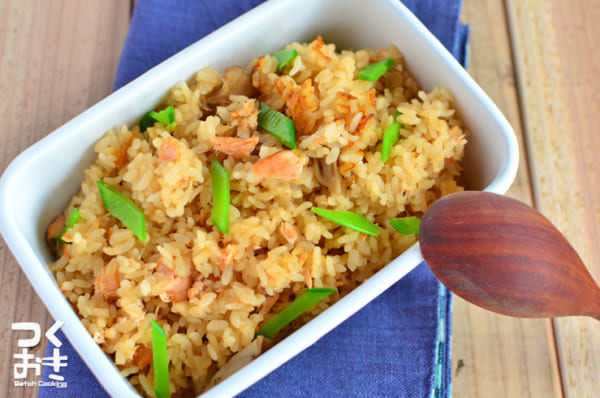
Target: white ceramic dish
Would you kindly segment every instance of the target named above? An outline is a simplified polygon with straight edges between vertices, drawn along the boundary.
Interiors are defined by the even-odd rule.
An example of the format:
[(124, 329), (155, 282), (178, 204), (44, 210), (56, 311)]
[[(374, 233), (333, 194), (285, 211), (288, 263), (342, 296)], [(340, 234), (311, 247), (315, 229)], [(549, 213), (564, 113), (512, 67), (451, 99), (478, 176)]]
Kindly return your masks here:
[[(138, 395), (112, 362), (92, 339), (59, 289), (47, 266), (52, 259), (43, 239), (45, 228), (55, 215), (62, 211), (70, 198), (78, 189), (84, 170), (93, 160), (93, 145), (107, 129), (124, 123), (130, 124), (158, 103), (170, 87), (189, 78), (204, 65), (222, 69), (233, 64), (244, 65), (254, 57), (274, 51), (293, 41), (309, 41), (321, 33), (327, 42), (334, 42), (341, 48), (377, 48), (393, 43), (405, 54), (408, 66), (422, 88), (428, 90), (435, 86), (448, 87), (454, 95), (460, 112), (471, 133), (464, 165), (468, 188), (504, 193), (513, 181), (518, 164), (518, 147), (511, 127), (493, 103), (446, 50), (407, 9), (396, 0), (372, 0), (367, 3), (363, 0), (272, 0), (258, 7), (174, 56), (100, 102), (25, 151), (8, 167), (0, 181), (0, 231), (37, 292), (55, 319), (64, 321), (63, 330), (75, 348), (107, 391), (114, 396), (125, 397)], [(246, 388), (316, 341), (409, 272), (423, 260), (417, 244), (329, 309), (232, 376), (203, 395), (207, 397), (232, 396)]]

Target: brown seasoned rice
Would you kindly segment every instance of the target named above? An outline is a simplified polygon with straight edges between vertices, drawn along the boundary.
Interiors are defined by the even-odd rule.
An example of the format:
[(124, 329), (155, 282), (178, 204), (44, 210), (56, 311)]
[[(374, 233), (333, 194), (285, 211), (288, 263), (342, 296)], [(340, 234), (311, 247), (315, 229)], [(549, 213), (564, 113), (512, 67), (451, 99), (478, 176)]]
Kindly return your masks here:
[[(230, 88), (219, 72), (205, 67), (190, 80), (172, 88), (161, 107), (174, 106), (177, 126), (169, 133), (160, 122), (141, 134), (137, 125), (108, 130), (95, 146), (96, 160), (85, 172), (80, 192), (71, 200), (63, 215), (78, 207), (82, 218), (64, 234), (58, 260), (50, 266), (62, 291), (74, 307), (88, 331), (140, 393), (155, 397), (152, 364), (140, 359), (151, 344), (151, 320), (156, 320), (167, 332), (171, 392), (203, 392), (214, 373), (234, 355), (252, 342), (257, 329), (308, 287), (334, 287), (337, 291), (296, 322), (303, 323), (351, 290), (413, 244), (416, 236), (401, 235), (388, 224), (390, 218), (421, 214), (441, 196), (463, 189), (458, 183), (466, 133), (453, 108), (453, 98), (447, 90), (439, 87), (426, 94), (407, 71), (402, 54), (393, 46), (384, 49), (336, 52), (333, 44), (325, 44), (320, 37), (308, 44), (291, 43), (299, 55), (283, 73), (276, 73), (277, 60), (268, 54), (252, 61), (242, 72), (257, 91), (252, 99)], [(279, 141), (256, 126), (259, 100), (286, 114), (295, 121), (298, 147), (293, 153), (303, 167), (297, 179), (285, 180), (257, 175), (254, 164), (285, 149)], [(145, 244), (104, 208), (96, 183), (100, 179), (116, 187), (145, 212), (149, 240)], [(224, 234), (213, 225), (210, 160), (216, 155), (231, 176), (230, 233)], [(384, 228), (375, 238), (323, 219), (310, 211), (312, 206), (357, 212)], [(249, 137), (258, 136), (258, 144), (245, 155), (227, 155), (214, 137)], [(381, 137), (398, 110), (402, 136), (385, 164), (381, 160)], [(395, 67), (374, 83), (356, 79), (359, 69), (389, 57), (396, 61)], [(97, 286), (100, 273), (115, 272), (119, 283), (114, 297), (103, 295)], [(160, 153), (168, 145), (174, 156)]]

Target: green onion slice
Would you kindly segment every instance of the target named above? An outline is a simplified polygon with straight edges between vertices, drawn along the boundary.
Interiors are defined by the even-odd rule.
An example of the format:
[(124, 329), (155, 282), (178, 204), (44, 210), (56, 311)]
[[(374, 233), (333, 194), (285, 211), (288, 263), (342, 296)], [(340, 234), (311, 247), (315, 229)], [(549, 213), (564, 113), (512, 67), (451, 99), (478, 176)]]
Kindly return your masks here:
[(388, 59), (369, 65), (364, 68), (358, 73), (358, 77), (360, 80), (371, 81), (375, 81), (391, 69), (394, 65), (394, 61), (392, 58), (388, 58)]
[(137, 236), (141, 241), (146, 242), (147, 240), (145, 215), (141, 209), (137, 207), (133, 201), (125, 196), (114, 187), (108, 184), (102, 180), (98, 180), (97, 183), (102, 200), (107, 211), (117, 218)]
[(153, 126), (155, 124), (156, 120), (148, 113), (147, 114), (143, 116), (139, 123), (140, 130), (141, 132), (145, 132), (148, 128)]
[(283, 310), (266, 323), (258, 330), (257, 335), (262, 335), (268, 338), (270, 338), (281, 329), (291, 322), (303, 313), (311, 309), (313, 306), (336, 290), (329, 288), (312, 288), (304, 291), (290, 304)]
[(316, 207), (312, 207), (311, 211), (316, 214), (339, 224), (373, 236), (377, 236), (381, 228), (370, 221), (362, 215), (348, 211), (330, 210)]
[(390, 225), (397, 231), (401, 233), (406, 235), (417, 234), (419, 233), (421, 220), (417, 217), (405, 217), (403, 218), (395, 218), (389, 221)]
[(176, 123), (174, 109), (173, 105), (159, 112), (151, 111), (146, 114), (140, 121), (140, 131), (143, 132), (148, 128), (153, 126), (155, 122), (159, 122), (166, 126), (166, 131), (172, 131)]
[(401, 113), (397, 111), (394, 116), (393, 122), (385, 131), (383, 137), (381, 151), (382, 149), (382, 162), (386, 162), (391, 152), (393, 146), (397, 141), (399, 139), (400, 129), (403, 125), (396, 119)]
[(290, 149), (296, 149), (295, 128), (294, 121), (281, 113), (273, 109), (264, 103), (262, 101), (259, 105), (258, 126), (269, 133), (274, 136)]
[(167, 350), (167, 342), (166, 333), (162, 327), (153, 320), (151, 321), (152, 331), (152, 346), (153, 364), (155, 380), (155, 392), (158, 398), (170, 398), (169, 379), (169, 370), (168, 366), (169, 362)]
[(214, 156), (211, 161), (211, 169), (212, 191), (213, 198), (212, 219), (215, 226), (222, 232), (226, 234), (229, 232), (229, 218), (230, 196), (230, 180), (229, 175), (223, 166)]
[(283, 70), (283, 69), (291, 64), (297, 56), (298, 54), (297, 50), (293, 49), (286, 49), (270, 54), (278, 60), (277, 71), (279, 72)]
[(63, 243), (67, 243), (62, 240), (63, 235), (65, 234), (67, 230), (71, 228), (76, 224), (80, 217), (80, 212), (77, 208), (73, 208), (63, 229), (61, 233), (57, 238), (57, 239)]

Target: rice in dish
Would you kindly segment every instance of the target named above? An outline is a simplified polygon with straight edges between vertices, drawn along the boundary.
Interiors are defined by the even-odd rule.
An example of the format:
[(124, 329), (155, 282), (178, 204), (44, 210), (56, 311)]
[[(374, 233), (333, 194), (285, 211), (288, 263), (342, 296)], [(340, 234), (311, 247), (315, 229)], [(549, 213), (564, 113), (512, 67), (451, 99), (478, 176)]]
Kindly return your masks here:
[[(407, 71), (402, 54), (393, 46), (377, 50), (339, 51), (319, 37), (311, 43), (287, 45), (298, 53), (284, 69), (276, 56), (266, 55), (252, 61), (245, 67), (229, 67), (223, 74), (206, 67), (189, 81), (172, 88), (158, 110), (173, 108), (175, 123), (151, 122), (143, 133), (137, 125), (110, 130), (95, 144), (96, 160), (85, 172), (81, 188), (61, 215), (48, 227), (48, 238), (59, 259), (50, 266), (58, 284), (92, 336), (141, 394), (155, 397), (152, 357), (152, 320), (162, 326), (167, 336), (170, 392), (201, 392), (224, 376), (216, 373), (244, 348), (243, 363), (261, 353), (260, 339), (255, 339), (255, 332), (308, 288), (333, 288), (337, 290), (275, 336), (276, 340), (307, 321), (383, 267), (416, 241), (415, 235), (400, 234), (388, 222), (395, 217), (421, 216), (431, 203), (446, 194), (459, 191), (460, 162), (466, 141), (463, 127), (454, 110), (450, 92), (440, 87), (424, 93)], [(105, 208), (98, 182), (113, 187), (140, 209), (145, 217), (144, 237)], [(295, 126), (295, 150), (259, 127), (262, 103), (292, 119)], [(215, 225), (214, 177), (211, 162), (221, 164), (229, 176), (228, 234)], [(363, 216), (381, 228), (375, 237), (341, 225), (310, 211), (315, 208), (350, 211)], [(393, 67), (375, 81), (360, 80), (357, 75), (364, 67), (391, 58)], [(384, 132), (397, 122), (399, 138), (384, 163), (381, 150)], [(74, 222), (64, 224), (75, 208), (80, 217)]]

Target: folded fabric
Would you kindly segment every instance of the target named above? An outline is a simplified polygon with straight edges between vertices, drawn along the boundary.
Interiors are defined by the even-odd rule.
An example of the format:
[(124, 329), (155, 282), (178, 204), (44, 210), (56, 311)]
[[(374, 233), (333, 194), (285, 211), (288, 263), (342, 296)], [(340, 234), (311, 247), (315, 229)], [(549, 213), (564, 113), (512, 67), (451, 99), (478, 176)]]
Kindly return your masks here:
[[(451, 395), (450, 361), (451, 311), (452, 295), (443, 288), (423, 263), (376, 299), (306, 350), (243, 392), (240, 397), (447, 397)], [(190, 2), (171, 0), (137, 0), (134, 12), (120, 62), (114, 89), (120, 87), (175, 53), (248, 10), (262, 2), (257, 0), (225, 0), (217, 1), (201, 0)], [(453, 54), (461, 63), (465, 62), (469, 28), (459, 23), (461, 0), (403, 0), (404, 4), (410, 8)], [(104, 397), (106, 393), (62, 334), (56, 334), (62, 343), (61, 354), (68, 356), (68, 366), (60, 372), (69, 386), (63, 389), (45, 387), (39, 389), (39, 397)], [(49, 374), (45, 366), (41, 380), (48, 380)], [(47, 357), (54, 347), (49, 343)]]

